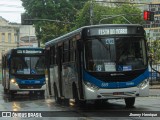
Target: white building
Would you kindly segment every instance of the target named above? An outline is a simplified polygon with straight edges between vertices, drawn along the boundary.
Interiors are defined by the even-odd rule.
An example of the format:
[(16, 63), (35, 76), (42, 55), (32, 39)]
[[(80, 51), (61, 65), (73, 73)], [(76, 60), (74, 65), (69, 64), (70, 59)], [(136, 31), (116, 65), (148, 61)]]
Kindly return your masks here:
[(10, 49), (15, 48), (21, 46), (25, 46), (38, 47), (38, 40), (36, 39), (35, 30), (34, 26), (32, 25), (24, 25), (13, 23), (8, 23), (10, 22), (6, 20), (0, 16), (0, 65), (1, 63), (1, 57), (2, 53), (9, 50)]

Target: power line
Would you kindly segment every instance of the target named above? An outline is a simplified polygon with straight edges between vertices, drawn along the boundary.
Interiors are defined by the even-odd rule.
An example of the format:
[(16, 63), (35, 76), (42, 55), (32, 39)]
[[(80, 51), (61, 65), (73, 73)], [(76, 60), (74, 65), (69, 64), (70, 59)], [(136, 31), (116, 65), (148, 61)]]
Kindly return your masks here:
[(20, 8), (24, 8), (22, 6), (14, 5), (1, 4), (0, 5), (2, 7), (9, 7)]
[(25, 11), (23, 11), (0, 11), (0, 13), (21, 13)]
[(144, 2), (138, 2), (140, 3), (134, 2), (122, 2), (114, 1), (116, 2), (112, 1), (114, 2), (110, 1), (106, 1), (103, 0), (99, 1), (94, 1), (97, 3), (111, 3), (118, 4), (116, 3), (121, 4), (148, 4)]
[(48, 19), (24, 19), (24, 21), (45, 21), (54, 22), (68, 24), (74, 24), (76, 23), (65, 21), (56, 20)]

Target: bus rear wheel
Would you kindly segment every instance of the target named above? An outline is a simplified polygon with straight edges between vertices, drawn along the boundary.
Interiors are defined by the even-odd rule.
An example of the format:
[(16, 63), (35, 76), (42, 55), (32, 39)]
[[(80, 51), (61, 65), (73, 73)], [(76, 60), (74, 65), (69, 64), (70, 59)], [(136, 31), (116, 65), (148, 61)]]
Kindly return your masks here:
[(4, 88), (4, 94), (7, 94), (8, 93), (8, 89)]
[(10, 90), (9, 91), (9, 95), (12, 100), (15, 96), (16, 91)]
[(132, 98), (125, 98), (125, 103), (127, 108), (132, 108), (134, 106), (135, 102), (135, 97), (130, 97)]

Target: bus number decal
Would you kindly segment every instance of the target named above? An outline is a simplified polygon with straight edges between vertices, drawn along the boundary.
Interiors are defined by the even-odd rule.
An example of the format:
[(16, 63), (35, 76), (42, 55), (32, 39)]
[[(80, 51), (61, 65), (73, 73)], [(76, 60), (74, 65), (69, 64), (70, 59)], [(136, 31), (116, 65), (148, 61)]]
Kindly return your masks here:
[(101, 87), (107, 87), (108, 85), (108, 83), (103, 83), (102, 82)]
[(39, 81), (35, 81), (35, 84), (39, 84), (41, 82)]
[(106, 44), (114, 44), (114, 39), (112, 38), (108, 39), (106, 39)]
[(102, 65), (97, 65), (96, 67), (96, 71), (102, 71)]

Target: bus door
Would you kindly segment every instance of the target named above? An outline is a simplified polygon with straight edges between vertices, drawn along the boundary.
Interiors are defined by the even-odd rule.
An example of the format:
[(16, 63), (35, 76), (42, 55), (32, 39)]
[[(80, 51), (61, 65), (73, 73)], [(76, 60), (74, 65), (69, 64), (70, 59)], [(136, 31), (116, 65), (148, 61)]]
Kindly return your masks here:
[(4, 55), (2, 58), (2, 64), (3, 62), (2, 67), (2, 84), (5, 88), (6, 86), (6, 57)]
[(76, 46), (77, 48), (76, 53), (77, 57), (76, 60), (77, 64), (78, 78), (78, 88), (80, 95), (79, 93), (80, 97), (79, 95), (80, 99), (83, 99), (84, 96), (83, 93), (82, 78), (82, 77), (83, 63), (82, 65), (83, 61), (82, 58), (83, 60), (82, 54), (83, 56), (82, 51), (82, 47), (83, 49), (82, 43), (83, 42), (79, 40), (79, 42), (78, 40)]
[(2, 69), (2, 83), (5, 89), (9, 89), (10, 84), (9, 86), (10, 81), (10, 77), (9, 79), (10, 75), (9, 72), (10, 74), (10, 64), (9, 66), (10, 62), (9, 64), (10, 59), (9, 61), (10, 56), (9, 55), (5, 55), (7, 56), (4, 56), (3, 61), (4, 63)]
[[(46, 94), (52, 95), (51, 88), (51, 84), (50, 71), (50, 58), (47, 56), (50, 56), (50, 52), (51, 54), (50, 49), (46, 49), (45, 54), (45, 65), (47, 70), (45, 71), (46, 73), (45, 72), (45, 77), (49, 79), (48, 80), (47, 86), (48, 84), (47, 88), (49, 93)], [(47, 81), (46, 80), (46, 82), (47, 82)]]
[(63, 49), (62, 45), (59, 46), (58, 44), (58, 46), (57, 50), (58, 48), (57, 55), (58, 69), (58, 84), (60, 85), (56, 86), (60, 88), (57, 88), (60, 94), (60, 96), (63, 96), (63, 92), (62, 94), (63, 89), (62, 86), (63, 88), (62, 82), (63, 84), (62, 79), (62, 59), (63, 61), (62, 57), (63, 53)]

